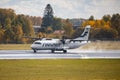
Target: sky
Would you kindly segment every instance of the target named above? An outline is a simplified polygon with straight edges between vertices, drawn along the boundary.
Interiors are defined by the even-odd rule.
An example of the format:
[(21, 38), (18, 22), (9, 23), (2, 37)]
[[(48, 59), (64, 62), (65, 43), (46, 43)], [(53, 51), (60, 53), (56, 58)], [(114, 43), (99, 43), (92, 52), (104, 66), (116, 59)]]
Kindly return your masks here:
[(113, 14), (120, 13), (120, 0), (0, 0), (0, 8), (9, 8), (14, 9), (16, 14), (23, 14), (33, 16), (38, 16), (43, 17), (44, 10), (47, 4), (51, 4), (52, 7), (54, 12), (54, 16), (66, 19), (69, 18), (82, 18), (87, 19), (92, 15), (93, 15), (95, 19), (101, 19), (104, 15), (108, 14), (112, 15)]

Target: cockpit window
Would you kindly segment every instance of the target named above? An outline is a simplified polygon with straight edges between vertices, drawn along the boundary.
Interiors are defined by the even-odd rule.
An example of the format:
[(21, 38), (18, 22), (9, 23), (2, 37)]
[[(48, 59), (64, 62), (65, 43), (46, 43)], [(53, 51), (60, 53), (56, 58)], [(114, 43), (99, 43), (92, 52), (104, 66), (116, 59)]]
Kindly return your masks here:
[(40, 42), (36, 42), (33, 44), (42, 44)]

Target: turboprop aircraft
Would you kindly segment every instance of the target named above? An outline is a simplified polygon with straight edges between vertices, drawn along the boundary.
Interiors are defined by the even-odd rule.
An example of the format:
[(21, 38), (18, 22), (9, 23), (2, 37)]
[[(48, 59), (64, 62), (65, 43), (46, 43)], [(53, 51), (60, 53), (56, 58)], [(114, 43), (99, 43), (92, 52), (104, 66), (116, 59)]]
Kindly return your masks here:
[(33, 48), (34, 53), (36, 53), (38, 49), (39, 50), (51, 50), (52, 54), (53, 53), (56, 51), (63, 51), (65, 54), (67, 51), (67, 49), (74, 49), (79, 47), (88, 43), (89, 34), (91, 26), (90, 28), (89, 24), (88, 26), (86, 26), (84, 31), (83, 32), (78, 38), (72, 39), (55, 39), (51, 38), (51, 39), (44, 38), (40, 40), (37, 40), (34, 42), (33, 43), (31, 46), (32, 50)]

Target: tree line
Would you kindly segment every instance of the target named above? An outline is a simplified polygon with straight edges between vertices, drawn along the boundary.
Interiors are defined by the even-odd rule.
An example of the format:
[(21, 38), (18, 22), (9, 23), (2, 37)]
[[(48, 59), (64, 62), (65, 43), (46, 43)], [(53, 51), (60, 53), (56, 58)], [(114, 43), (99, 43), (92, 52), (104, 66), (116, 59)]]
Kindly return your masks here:
[(32, 24), (36, 26), (40, 26), (42, 23), (42, 18), (40, 17), (34, 16), (24, 15), (31, 20)]
[[(26, 36), (36, 37), (40, 38), (45, 37), (57, 38), (61, 38), (62, 36), (66, 36), (68, 38), (74, 38), (79, 37), (83, 30), (86, 25), (91, 25), (90, 37), (91, 41), (93, 38), (93, 40), (100, 39), (98, 40), (111, 39), (120, 39), (120, 14), (118, 13), (111, 15), (113, 16), (107, 15), (105, 15), (102, 17), (103, 18), (98, 20), (94, 19), (94, 16), (89, 16), (91, 17), (84, 22), (76, 29), (73, 28), (73, 24), (71, 23), (69, 19), (64, 19), (56, 17), (53, 16), (53, 10), (47, 11), (48, 12), (47, 15), (45, 11), (44, 16), (43, 18), (34, 16), (30, 16), (21, 14), (17, 15), (14, 11), (13, 9), (4, 9), (0, 8), (0, 43), (24, 43), (29, 42), (32, 40), (23, 37)], [(33, 27), (33, 25), (37, 25), (40, 26), (41, 24), (41, 28), (37, 34), (35, 34)], [(57, 35), (55, 34), (54, 36), (54, 31), (56, 31), (57, 30), (63, 30), (64, 32), (64, 34)], [(49, 9), (50, 6), (51, 5), (47, 5)], [(49, 10), (48, 8), (47, 10)]]
[(21, 37), (26, 36), (34, 36), (34, 31), (32, 23), (30, 19), (28, 19), (30, 18), (22, 14), (20, 15), (15, 14), (14, 10), (12, 9), (4, 9), (0, 8), (0, 43), (23, 43), (29, 41), (26, 39)]
[(90, 33), (90, 39), (97, 40), (95, 39), (103, 40), (108, 39), (106, 40), (120, 39), (120, 14), (116, 13), (118, 14), (113, 14), (112, 16), (108, 15), (105, 15), (101, 18), (103, 19), (96, 20), (95, 21), (94, 16), (90, 16), (90, 18), (81, 24), (79, 28), (75, 29), (74, 29), (72, 24), (71, 24), (69, 19), (64, 20), (64, 19), (54, 17), (53, 13), (54, 15), (54, 13), (52, 8), (50, 4), (47, 4), (46, 8), (45, 6), (44, 15), (42, 21), (41, 28), (40, 32), (49, 34), (55, 31), (56, 30), (63, 30), (66, 32), (61, 36), (67, 36), (68, 38), (72, 38), (79, 37), (82, 31), (85, 26), (89, 25), (93, 28), (92, 29)]
[(90, 18), (86, 21), (83, 23), (81, 27), (85, 27), (87, 25), (91, 25), (92, 29), (91, 28), (91, 33), (90, 37), (91, 39), (95, 39), (96, 41), (96, 39), (103, 40), (109, 40), (120, 39), (120, 14), (118, 13), (114, 14), (112, 16), (108, 15), (105, 15), (101, 18), (103, 19), (97, 20), (96, 19), (95, 21), (94, 16), (90, 16)]

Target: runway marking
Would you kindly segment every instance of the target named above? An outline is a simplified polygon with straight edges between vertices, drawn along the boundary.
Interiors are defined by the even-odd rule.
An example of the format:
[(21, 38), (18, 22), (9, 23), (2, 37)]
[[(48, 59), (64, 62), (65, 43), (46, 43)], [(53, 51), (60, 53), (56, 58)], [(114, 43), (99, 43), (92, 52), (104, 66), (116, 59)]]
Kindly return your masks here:
[(107, 58), (111, 59), (115, 59), (113, 58), (118, 59), (120, 59), (120, 50), (115, 50), (99, 51), (100, 50), (96, 51), (80, 51), (68, 50), (68, 53), (64, 53), (60, 52), (52, 53), (49, 51), (38, 51), (37, 53), (33, 53), (33, 51), (31, 50), (1, 50), (0, 53), (0, 59), (92, 59), (90, 58), (95, 59), (99, 58), (102, 59), (100, 58), (105, 59), (109, 59)]

